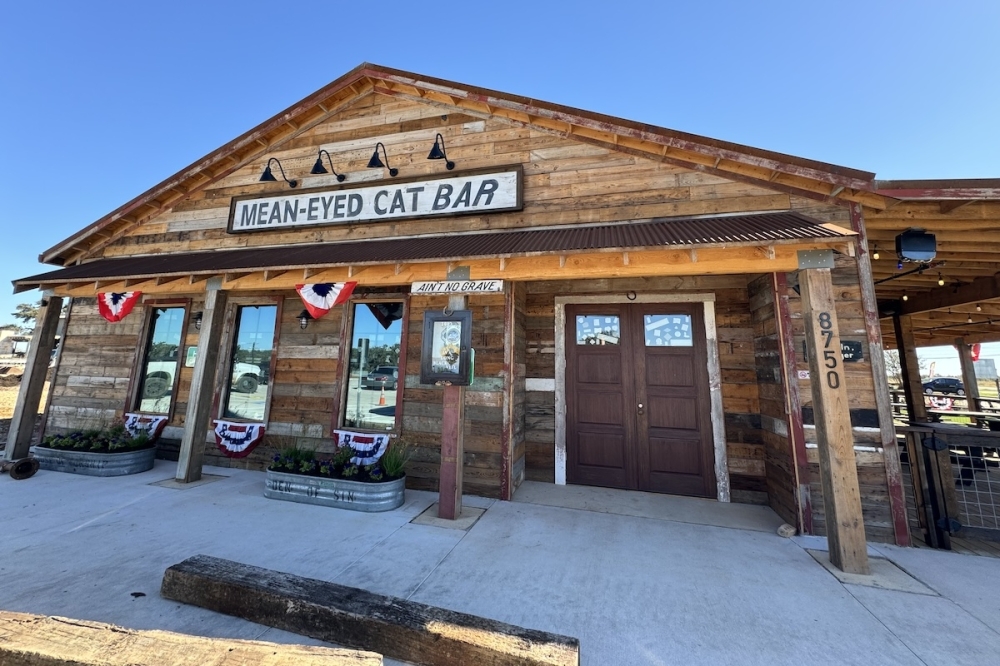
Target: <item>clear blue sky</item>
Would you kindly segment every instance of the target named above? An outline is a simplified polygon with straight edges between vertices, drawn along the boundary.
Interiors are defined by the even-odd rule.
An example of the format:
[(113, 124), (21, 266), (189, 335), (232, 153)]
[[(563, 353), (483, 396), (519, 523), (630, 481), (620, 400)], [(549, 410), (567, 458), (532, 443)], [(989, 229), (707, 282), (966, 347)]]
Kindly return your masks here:
[[(1000, 1), (747, 2), (743, 1), (570, 3), (511, 0), (502, 3), (440, 2), (223, 2), (179, 0), (167, 3), (56, 1), (5, 3), (0, 28), (0, 119), (4, 134), (0, 174), (1, 221), (5, 252), (0, 277), (4, 281), (44, 271), (36, 255), (187, 165), (365, 61), (495, 89), (874, 172), (881, 178), (1000, 177)], [(17, 296), (0, 287), (0, 323), (8, 322), (15, 303), (38, 299), (37, 292)]]

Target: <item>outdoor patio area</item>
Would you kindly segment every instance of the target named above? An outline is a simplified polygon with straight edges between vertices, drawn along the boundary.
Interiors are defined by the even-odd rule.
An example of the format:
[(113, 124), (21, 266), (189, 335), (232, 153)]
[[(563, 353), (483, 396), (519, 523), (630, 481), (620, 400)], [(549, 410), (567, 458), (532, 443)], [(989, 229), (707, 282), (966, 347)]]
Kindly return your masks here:
[(465, 506), (486, 510), (467, 530), (411, 522), (437, 501), (434, 493), (407, 491), (405, 506), (387, 513), (369, 514), (264, 499), (264, 473), (207, 467), (207, 480), (179, 488), (171, 480), (177, 465), (159, 460), (152, 471), (128, 477), (94, 478), (44, 471), (23, 482), (0, 476), (0, 502), (6, 518), (0, 545), (0, 609), (102, 621), (140, 629), (162, 629), (199, 635), (315, 644), (313, 640), (160, 598), (159, 589), (165, 568), (191, 556), (205, 554), (351, 586), (579, 638), (583, 664), (989, 664), (1000, 652), (1000, 559), (879, 545), (870, 547), (876, 583), (897, 590), (841, 583), (809, 551), (825, 548), (825, 538), (782, 538), (775, 533), (781, 521), (765, 507), (573, 486), (524, 483), (511, 503), (466, 496)]

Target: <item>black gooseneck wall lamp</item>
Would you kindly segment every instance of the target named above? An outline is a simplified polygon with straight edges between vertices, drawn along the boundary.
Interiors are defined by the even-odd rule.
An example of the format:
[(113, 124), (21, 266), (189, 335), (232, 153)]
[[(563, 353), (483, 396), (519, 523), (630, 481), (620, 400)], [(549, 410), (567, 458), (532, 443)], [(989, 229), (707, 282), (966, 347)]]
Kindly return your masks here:
[[(386, 150), (382, 142), (378, 142), (376, 146), (373, 154), (366, 168), (385, 168), (388, 161)], [(389, 167), (389, 174), (392, 178), (398, 175), (398, 169)], [(382, 147), (382, 152), (385, 157), (386, 165), (382, 161), (379, 157), (379, 147)]]
[(346, 177), (344, 174), (338, 174), (334, 169), (330, 155), (325, 149), (320, 149), (315, 163), (310, 172), (312, 175), (317, 175), (329, 173), (322, 163), (322, 156), (325, 154), (330, 165), (330, 170), (336, 177), (338, 182), (343, 182)]
[(280, 172), (283, 180), (288, 183), (291, 188), (295, 188), (298, 184), (297, 180), (291, 180), (287, 179), (280, 161), (276, 158), (272, 157), (268, 161), (267, 165), (258, 182), (276, 182), (277, 180), (274, 176), (271, 170), (271, 162), (277, 163)]
[(437, 160), (444, 159), (446, 162), (446, 168), (449, 170), (453, 170), (455, 166), (455, 163), (447, 158), (444, 140), (442, 135), (439, 132), (436, 136), (434, 144), (427, 158), (429, 160)]

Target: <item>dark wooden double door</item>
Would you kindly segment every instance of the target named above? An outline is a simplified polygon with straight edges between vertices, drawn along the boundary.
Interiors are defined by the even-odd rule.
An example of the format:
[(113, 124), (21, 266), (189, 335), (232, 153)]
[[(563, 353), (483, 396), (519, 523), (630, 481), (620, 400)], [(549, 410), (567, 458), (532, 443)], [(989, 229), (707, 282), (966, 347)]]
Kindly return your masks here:
[(571, 483), (715, 498), (716, 486), (703, 308), (701, 304), (671, 303), (663, 304), (595, 304), (566, 306), (567, 481)]

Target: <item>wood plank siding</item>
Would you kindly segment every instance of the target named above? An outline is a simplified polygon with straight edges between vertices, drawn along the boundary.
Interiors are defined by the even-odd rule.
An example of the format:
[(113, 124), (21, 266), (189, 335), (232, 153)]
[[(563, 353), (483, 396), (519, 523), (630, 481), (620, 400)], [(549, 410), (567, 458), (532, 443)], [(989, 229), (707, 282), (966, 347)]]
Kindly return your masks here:
[[(792, 211), (851, 230), (847, 207), (795, 195), (773, 183), (723, 177), (717, 170), (682, 167), (655, 156), (493, 115), (381, 94), (368, 88), (318, 121), (289, 135), (229, 174), (220, 165), (202, 187), (191, 189), (163, 210), (147, 203), (135, 222), (95, 244), (90, 259), (456, 234), (466, 232), (623, 222), (673, 217)], [(808, 462), (814, 478), (801, 480), (789, 432), (785, 370), (775, 305), (774, 246), (753, 247), (703, 248), (671, 247), (682, 254), (684, 275), (664, 260), (642, 264), (633, 257), (628, 273), (615, 273), (630, 262), (626, 252), (607, 247), (583, 257), (573, 267), (579, 280), (559, 275), (565, 256), (491, 258), (497, 274), (482, 277), (505, 280), (504, 293), (470, 294), (476, 381), (465, 390), (464, 492), (498, 499), (514, 493), (523, 480), (556, 481), (556, 297), (639, 294), (710, 295), (714, 303), (730, 495), (733, 501), (770, 505), (784, 520), (798, 525), (798, 486), (811, 483), (813, 525), (823, 534), (823, 503), (812, 449)], [(334, 167), (351, 183), (393, 184), (386, 170), (365, 168), (377, 140), (385, 145), (389, 165), (403, 177), (446, 177), (443, 162), (425, 159), (439, 131), (457, 170), (523, 167), (523, 210), (496, 213), (394, 220), (243, 233), (227, 233), (231, 199), (247, 195), (295, 194), (284, 182), (258, 182), (268, 159), (275, 157), (302, 188), (338, 185), (335, 175), (308, 175), (320, 148), (329, 152)], [(294, 442), (323, 453), (332, 451), (342, 407), (348, 308), (339, 306), (301, 330), (297, 316), (303, 305), (291, 286), (316, 274), (299, 267), (254, 274), (220, 275), (231, 304), (257, 301), (280, 303), (276, 350), (269, 371), (268, 439), (247, 458), (231, 460), (206, 441), (204, 464), (263, 470), (278, 447)], [(122, 322), (111, 324), (99, 317), (93, 297), (75, 300), (46, 422), (50, 432), (108, 422), (130, 407), (150, 302), (142, 303)], [(445, 309), (448, 296), (408, 295), (414, 265), (336, 267), (363, 289), (380, 289), (407, 301), (396, 431), (415, 445), (407, 473), (410, 489), (438, 490), (443, 388), (419, 383), (424, 312)], [(868, 538), (893, 540), (863, 308), (855, 258), (842, 254), (833, 273), (841, 338), (864, 344), (865, 360), (844, 365), (857, 444), (859, 471)], [(199, 335), (190, 316), (204, 307), (205, 281), (187, 277), (148, 284), (189, 304), (184, 347), (197, 344)], [(193, 371), (182, 367), (168, 429), (160, 446), (160, 456), (176, 458)], [(796, 358), (786, 360), (798, 371), (807, 370), (800, 297), (788, 287)], [(809, 379), (798, 379), (808, 443), (813, 437)], [(440, 281), (462, 261), (427, 263)], [(780, 246), (791, 255), (781, 272), (796, 267), (795, 247)], [(517, 281), (504, 274), (504, 266), (518, 266)], [(222, 341), (231, 345), (232, 319)], [(216, 401), (225, 378), (216, 377)]]

